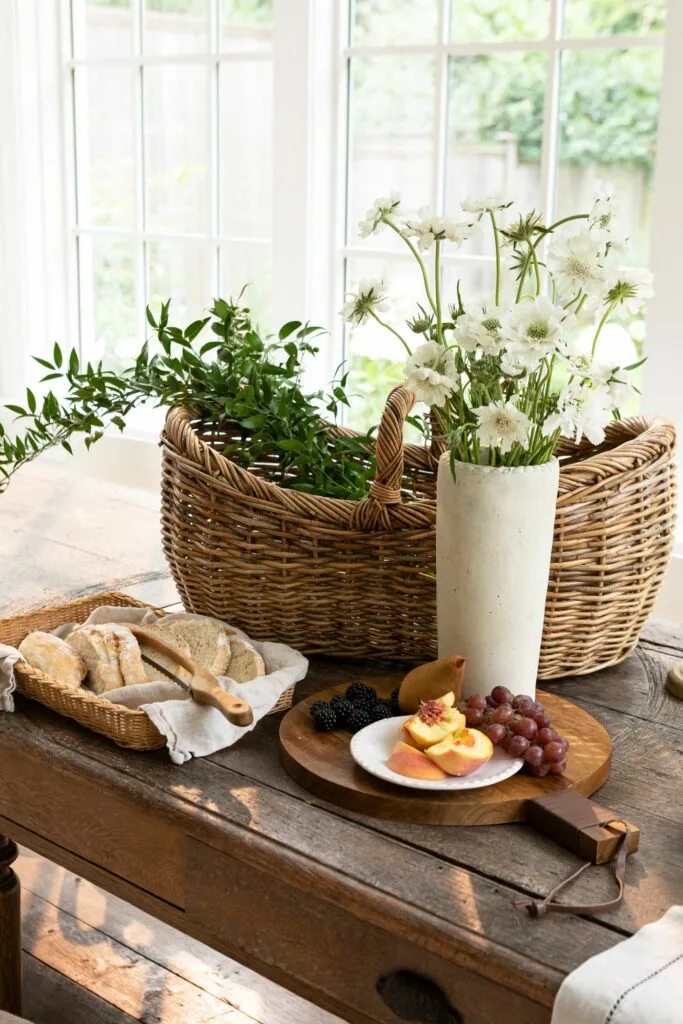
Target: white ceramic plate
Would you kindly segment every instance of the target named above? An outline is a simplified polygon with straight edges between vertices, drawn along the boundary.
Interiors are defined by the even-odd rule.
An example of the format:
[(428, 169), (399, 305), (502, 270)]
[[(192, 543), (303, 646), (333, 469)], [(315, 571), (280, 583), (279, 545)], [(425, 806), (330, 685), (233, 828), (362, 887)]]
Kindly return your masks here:
[(400, 728), (411, 716), (399, 716), (374, 723), (362, 729), (352, 737), (350, 748), (351, 755), (357, 764), (372, 775), (389, 782), (408, 788), (437, 791), (458, 791), (489, 786), (505, 780), (520, 770), (524, 759), (512, 757), (496, 746), (492, 758), (469, 775), (462, 777), (453, 777), (440, 781), (418, 780), (401, 775), (389, 769), (386, 763), (394, 746), (400, 739)]

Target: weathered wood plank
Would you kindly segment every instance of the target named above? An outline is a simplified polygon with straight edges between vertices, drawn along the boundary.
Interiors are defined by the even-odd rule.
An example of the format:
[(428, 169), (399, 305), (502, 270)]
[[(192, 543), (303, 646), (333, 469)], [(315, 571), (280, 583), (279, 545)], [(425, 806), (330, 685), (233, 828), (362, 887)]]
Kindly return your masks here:
[(102, 933), (99, 929), (84, 926), (75, 916), (28, 891), (23, 901), (22, 916), (24, 949), (34, 957), (134, 1019), (149, 1024), (185, 1024), (189, 1021), (211, 1021), (217, 1024), (252, 1024), (252, 1019), (230, 1005), (150, 961)]
[(665, 650), (641, 645), (628, 660), (620, 665), (591, 675), (563, 680), (552, 681), (542, 684), (544, 688), (577, 703), (589, 702), (591, 708), (605, 707), (624, 715), (652, 722), (657, 722), (669, 728), (683, 730), (683, 705), (664, 688), (668, 669), (683, 656), (673, 653), (671, 649)]
[(26, 952), (24, 958), (24, 976), (25, 980), (24, 1013), (33, 1024), (135, 1024), (135, 1019), (82, 987)]
[(22, 850), (17, 865), (24, 889), (61, 908), (72, 912), (81, 925), (98, 931), (177, 976), (233, 1006), (262, 1024), (340, 1024), (339, 1019), (309, 1004), (200, 942), (182, 933), (78, 876), (28, 850)]
[(640, 643), (649, 645), (663, 649), (671, 649), (683, 656), (683, 626), (679, 623), (651, 618), (645, 625), (640, 638)]

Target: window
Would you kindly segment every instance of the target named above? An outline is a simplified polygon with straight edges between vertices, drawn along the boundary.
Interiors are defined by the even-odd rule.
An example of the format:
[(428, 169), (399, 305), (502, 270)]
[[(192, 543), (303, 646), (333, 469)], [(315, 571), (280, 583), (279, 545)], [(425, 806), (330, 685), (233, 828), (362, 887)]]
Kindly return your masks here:
[[(408, 208), (426, 204), (450, 212), (468, 195), (499, 191), (510, 193), (526, 209), (535, 208), (556, 219), (587, 205), (596, 179), (611, 180), (623, 194), (623, 216), (631, 237), (633, 262), (644, 265), (649, 260), (649, 217), (662, 70), (665, 0), (355, 0), (351, 9), (344, 55), (348, 97), (345, 196), (345, 231), (341, 277), (348, 288), (362, 278), (385, 277), (390, 283), (397, 317), (412, 315), (419, 284), (412, 259), (387, 232), (360, 242), (355, 227), (374, 197), (400, 191)], [(402, 377), (401, 346), (376, 324), (346, 332), (345, 344), (356, 392), (363, 397), (351, 410), (351, 424), (362, 427), (378, 421), (387, 391)], [(455, 256), (445, 257), (444, 286), (452, 295), (460, 278), (465, 296), (488, 291), (493, 277), (493, 255), (483, 230)], [(642, 317), (613, 323), (602, 336), (622, 363), (634, 361), (643, 348), (644, 323)]]
[(273, 128), (273, 0), (71, 0), (67, 3), (69, 94), (73, 146), (71, 224), (73, 235), (78, 331), (83, 355), (122, 367), (146, 337), (145, 307), (172, 298), (176, 322), (187, 323), (199, 315), (215, 294), (236, 294), (245, 282), (252, 282), (248, 300), (258, 319), (270, 322), (273, 267), (272, 150)]

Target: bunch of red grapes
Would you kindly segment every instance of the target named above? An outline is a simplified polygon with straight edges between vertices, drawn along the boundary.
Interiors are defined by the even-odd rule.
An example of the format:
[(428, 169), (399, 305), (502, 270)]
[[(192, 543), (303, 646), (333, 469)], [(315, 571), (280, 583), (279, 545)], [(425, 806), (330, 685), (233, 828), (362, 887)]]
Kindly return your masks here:
[(493, 744), (499, 746), (514, 758), (524, 758), (526, 772), (535, 777), (542, 777), (548, 774), (563, 775), (566, 769), (566, 757), (570, 742), (551, 727), (551, 722), (542, 704), (525, 695), (514, 696), (510, 690), (503, 686), (496, 686), (488, 697), (476, 693), (458, 704), (459, 710), (465, 715), (467, 726), (479, 729), (487, 735)]

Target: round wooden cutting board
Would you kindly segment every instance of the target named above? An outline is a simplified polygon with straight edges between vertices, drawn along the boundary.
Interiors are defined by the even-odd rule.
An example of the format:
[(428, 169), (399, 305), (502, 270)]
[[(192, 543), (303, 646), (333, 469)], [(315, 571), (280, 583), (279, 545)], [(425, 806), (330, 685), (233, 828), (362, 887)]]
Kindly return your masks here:
[[(555, 728), (570, 741), (566, 774), (562, 777), (533, 778), (522, 771), (502, 782), (489, 787), (452, 793), (412, 790), (380, 780), (362, 770), (353, 760), (349, 752), (350, 734), (346, 731), (319, 733), (313, 729), (308, 709), (315, 700), (326, 699), (344, 691), (347, 683), (317, 693), (296, 705), (283, 718), (279, 733), (282, 762), (289, 774), (305, 788), (323, 799), (355, 811), (377, 817), (413, 823), (461, 825), (486, 825), (520, 821), (526, 800), (571, 786), (583, 795), (589, 796), (606, 781), (610, 768), (612, 745), (606, 730), (587, 712), (556, 695), (539, 691), (537, 697), (545, 706)], [(368, 680), (386, 698), (400, 682), (398, 675)]]

